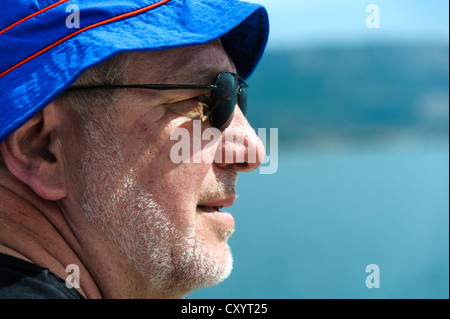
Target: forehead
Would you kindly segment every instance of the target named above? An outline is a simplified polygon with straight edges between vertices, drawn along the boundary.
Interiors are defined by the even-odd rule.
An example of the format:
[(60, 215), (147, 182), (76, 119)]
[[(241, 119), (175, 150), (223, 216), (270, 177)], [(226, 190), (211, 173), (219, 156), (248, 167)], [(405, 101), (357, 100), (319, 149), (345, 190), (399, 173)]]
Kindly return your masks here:
[(226, 71), (230, 71), (235, 72), (235, 66), (225, 51), (219, 39), (210, 43), (199, 46), (194, 46), (149, 52), (135, 52), (131, 61), (126, 70), (130, 82), (151, 83), (191, 83), (196, 84), (204, 82), (206, 80), (212, 81), (219, 72)]

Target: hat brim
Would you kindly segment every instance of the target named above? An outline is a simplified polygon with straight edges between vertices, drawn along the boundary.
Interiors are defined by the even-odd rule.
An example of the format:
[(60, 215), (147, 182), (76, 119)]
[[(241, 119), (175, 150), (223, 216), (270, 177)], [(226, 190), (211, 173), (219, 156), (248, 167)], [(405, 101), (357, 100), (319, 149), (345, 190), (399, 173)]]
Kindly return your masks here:
[[(221, 37), (225, 49), (235, 64), (238, 71), (242, 77), (247, 78), (253, 71), (260, 59), (267, 43), (269, 29), (267, 12), (261, 5), (234, 0), (198, 1), (177, 1), (177, 0), (154, 2), (145, 6), (130, 8), (130, 1), (114, 1), (115, 7), (102, 8), (91, 3), (83, 7), (80, 0), (80, 19), (84, 24), (77, 29), (69, 29), (64, 26), (56, 25), (52, 19), (48, 19), (51, 14), (61, 14), (64, 18), (69, 14), (64, 11), (47, 12), (33, 24), (39, 28), (39, 35), (26, 33), (34, 25), (20, 25), (3, 34), (16, 40), (0, 42), (0, 46), (8, 45), (8, 50), (21, 53), (5, 55), (0, 72), (0, 101), (1, 105), (0, 122), (0, 143), (67, 89), (85, 70), (103, 62), (120, 52), (149, 51), (204, 44)], [(20, 46), (25, 49), (17, 51)]]

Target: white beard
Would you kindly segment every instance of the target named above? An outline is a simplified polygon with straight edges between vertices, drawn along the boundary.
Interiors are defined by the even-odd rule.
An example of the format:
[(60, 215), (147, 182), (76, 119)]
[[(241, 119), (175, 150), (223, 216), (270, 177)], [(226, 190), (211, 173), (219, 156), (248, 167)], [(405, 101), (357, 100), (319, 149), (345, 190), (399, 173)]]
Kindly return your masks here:
[(143, 187), (136, 182), (133, 170), (125, 172), (123, 156), (118, 151), (117, 143), (113, 141), (106, 142), (97, 133), (89, 135), (89, 142), (90, 148), (84, 153), (81, 174), (83, 191), (82, 198), (82, 208), (87, 219), (96, 224), (127, 258), (128, 264), (139, 272), (147, 283), (155, 290), (169, 296), (178, 297), (194, 290), (216, 284), (227, 278), (232, 270), (232, 256), (228, 244), (225, 258), (218, 258), (208, 247), (201, 235), (197, 232), (195, 222), (184, 229), (177, 229), (164, 210), (153, 200), (152, 195), (145, 191)]

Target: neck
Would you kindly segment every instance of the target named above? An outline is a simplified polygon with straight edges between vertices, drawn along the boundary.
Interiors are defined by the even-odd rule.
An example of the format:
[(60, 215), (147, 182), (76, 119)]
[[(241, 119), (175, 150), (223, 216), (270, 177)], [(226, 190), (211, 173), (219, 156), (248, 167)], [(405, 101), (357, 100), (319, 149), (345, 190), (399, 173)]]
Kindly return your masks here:
[(88, 298), (101, 298), (101, 294), (94, 281), (79, 257), (77, 253), (81, 251), (80, 245), (77, 239), (56, 202), (47, 201), (39, 197), (28, 187), (17, 179), (0, 163), (0, 251), (33, 263), (44, 268), (48, 268), (54, 274), (65, 280), (70, 273), (65, 271), (67, 266), (73, 264), (78, 266), (80, 271), (80, 288), (76, 288), (82, 295)]

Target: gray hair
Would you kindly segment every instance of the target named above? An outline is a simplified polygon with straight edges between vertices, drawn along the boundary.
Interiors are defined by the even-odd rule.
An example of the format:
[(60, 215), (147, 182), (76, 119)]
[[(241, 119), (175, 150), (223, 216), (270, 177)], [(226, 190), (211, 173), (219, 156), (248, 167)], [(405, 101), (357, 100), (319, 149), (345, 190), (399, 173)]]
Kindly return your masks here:
[[(81, 124), (93, 124), (92, 121), (96, 122), (98, 121), (111, 123), (114, 116), (114, 107), (121, 92), (120, 90), (82, 90), (78, 91), (66, 92), (59, 97), (67, 104), (75, 109), (84, 123)], [(127, 79), (126, 69), (133, 57), (133, 53), (121, 53), (106, 61), (85, 71), (76, 81), (72, 86), (114, 85), (127, 83)]]

